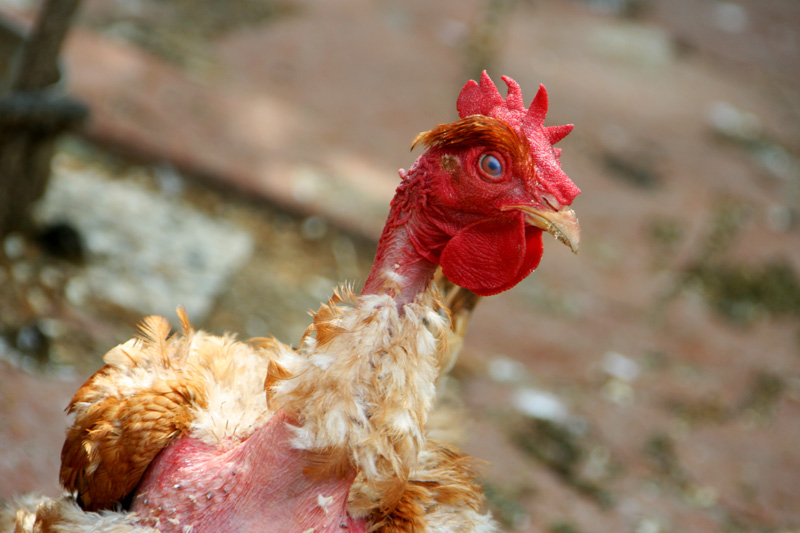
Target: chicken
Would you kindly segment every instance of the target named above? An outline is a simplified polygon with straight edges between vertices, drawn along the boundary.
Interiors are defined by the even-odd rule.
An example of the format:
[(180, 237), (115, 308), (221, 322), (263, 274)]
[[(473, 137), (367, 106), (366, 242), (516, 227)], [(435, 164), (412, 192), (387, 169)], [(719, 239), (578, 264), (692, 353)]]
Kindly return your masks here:
[(476, 300), (511, 288), (535, 270), (543, 253), (542, 234), (547, 231), (577, 252), (580, 236), (577, 218), (569, 206), (580, 191), (560, 168), (558, 143), (573, 126), (544, 127), (548, 94), (542, 86), (526, 110), (519, 85), (507, 76), (508, 96), (504, 100), (485, 71), (479, 83), (469, 81), (456, 101), (460, 119), (419, 134), (412, 144), (426, 147), (409, 171), (403, 171), (371, 270), (360, 296), (343, 287), (315, 313), (297, 351), (269, 337), (243, 342), (194, 330), (181, 312), (182, 333), (172, 334), (166, 318), (147, 317), (139, 335), (106, 353), (105, 365), (78, 390), (67, 409), (75, 416), (62, 450), (61, 482), (70, 495), (26, 506), (14, 515), (19, 531), (163, 531), (398, 532), (495, 531), (477, 480), (476, 461), (452, 445), (431, 439), (425, 425), (434, 404), (437, 378), (453, 361), (450, 315), (433, 276), (438, 266), (448, 281), (471, 292), (446, 291), (455, 315), (456, 338)]

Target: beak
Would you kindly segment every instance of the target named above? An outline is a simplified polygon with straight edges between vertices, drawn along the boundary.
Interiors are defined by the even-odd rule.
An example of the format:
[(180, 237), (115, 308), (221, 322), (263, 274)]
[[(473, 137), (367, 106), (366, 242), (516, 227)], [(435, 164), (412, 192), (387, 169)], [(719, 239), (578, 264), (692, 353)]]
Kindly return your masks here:
[(580, 229), (577, 217), (572, 209), (563, 208), (557, 211), (545, 209), (540, 209), (530, 206), (508, 206), (502, 209), (507, 210), (515, 209), (524, 212), (526, 216), (526, 223), (539, 228), (551, 234), (563, 243), (570, 247), (573, 253), (577, 254), (580, 243)]

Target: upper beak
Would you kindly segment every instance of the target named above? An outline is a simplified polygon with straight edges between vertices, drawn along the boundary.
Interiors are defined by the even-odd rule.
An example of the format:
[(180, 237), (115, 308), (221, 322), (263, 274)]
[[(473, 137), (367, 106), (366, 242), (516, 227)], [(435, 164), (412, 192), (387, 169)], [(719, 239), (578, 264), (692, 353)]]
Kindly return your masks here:
[(545, 209), (538, 209), (534, 207), (521, 205), (522, 206), (508, 206), (503, 210), (516, 209), (524, 212), (526, 216), (526, 222), (543, 230), (550, 233), (560, 241), (570, 247), (573, 253), (577, 254), (580, 243), (580, 229), (577, 217), (572, 209), (562, 208), (557, 211)]

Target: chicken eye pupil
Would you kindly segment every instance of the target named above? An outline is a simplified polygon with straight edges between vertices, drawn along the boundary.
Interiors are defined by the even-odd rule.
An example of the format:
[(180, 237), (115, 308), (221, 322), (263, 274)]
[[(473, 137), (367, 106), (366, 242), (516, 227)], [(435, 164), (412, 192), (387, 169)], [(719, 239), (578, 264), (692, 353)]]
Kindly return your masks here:
[(487, 177), (494, 178), (498, 178), (502, 173), (503, 169), (502, 164), (496, 156), (491, 154), (483, 154), (479, 160), (479, 168)]

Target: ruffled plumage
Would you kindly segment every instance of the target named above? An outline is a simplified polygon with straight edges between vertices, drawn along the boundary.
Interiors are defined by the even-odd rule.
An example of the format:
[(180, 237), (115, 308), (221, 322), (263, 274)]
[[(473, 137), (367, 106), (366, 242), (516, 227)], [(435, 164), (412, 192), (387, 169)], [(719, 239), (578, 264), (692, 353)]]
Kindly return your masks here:
[[(310, 477), (339, 476), (350, 469), (358, 473), (350, 490), (348, 513), (366, 521), (374, 531), (492, 531), (492, 521), (482, 508), (483, 496), (477, 481), (476, 462), (451, 445), (429, 440), (428, 416), (436, 397), (435, 383), (443, 369), (451, 368), (471, 305), (464, 304), (463, 289), (448, 285), (448, 300), (461, 303), (454, 321), (460, 328), (450, 330), (450, 314), (434, 287), (405, 308), (401, 317), (390, 296), (356, 296), (348, 289), (341, 289), (316, 312), (298, 351), (273, 339), (256, 339), (246, 342), (193, 330), (181, 311), (182, 333), (172, 334), (166, 318), (148, 317), (143, 321), (140, 335), (112, 349), (104, 357), (106, 364), (77, 391), (68, 408), (75, 418), (63, 447), (61, 481), (72, 496), (26, 504), (11, 521), (23, 532), (52, 523), (66, 531), (128, 532), (145, 527), (134, 514), (117, 510), (129, 502), (151, 461), (177, 438), (189, 434), (211, 444), (244, 439), (280, 410), (301, 423), (294, 430), (293, 447), (313, 452), (304, 473)], [(5, 518), (9, 522), (14, 510), (8, 509)]]

